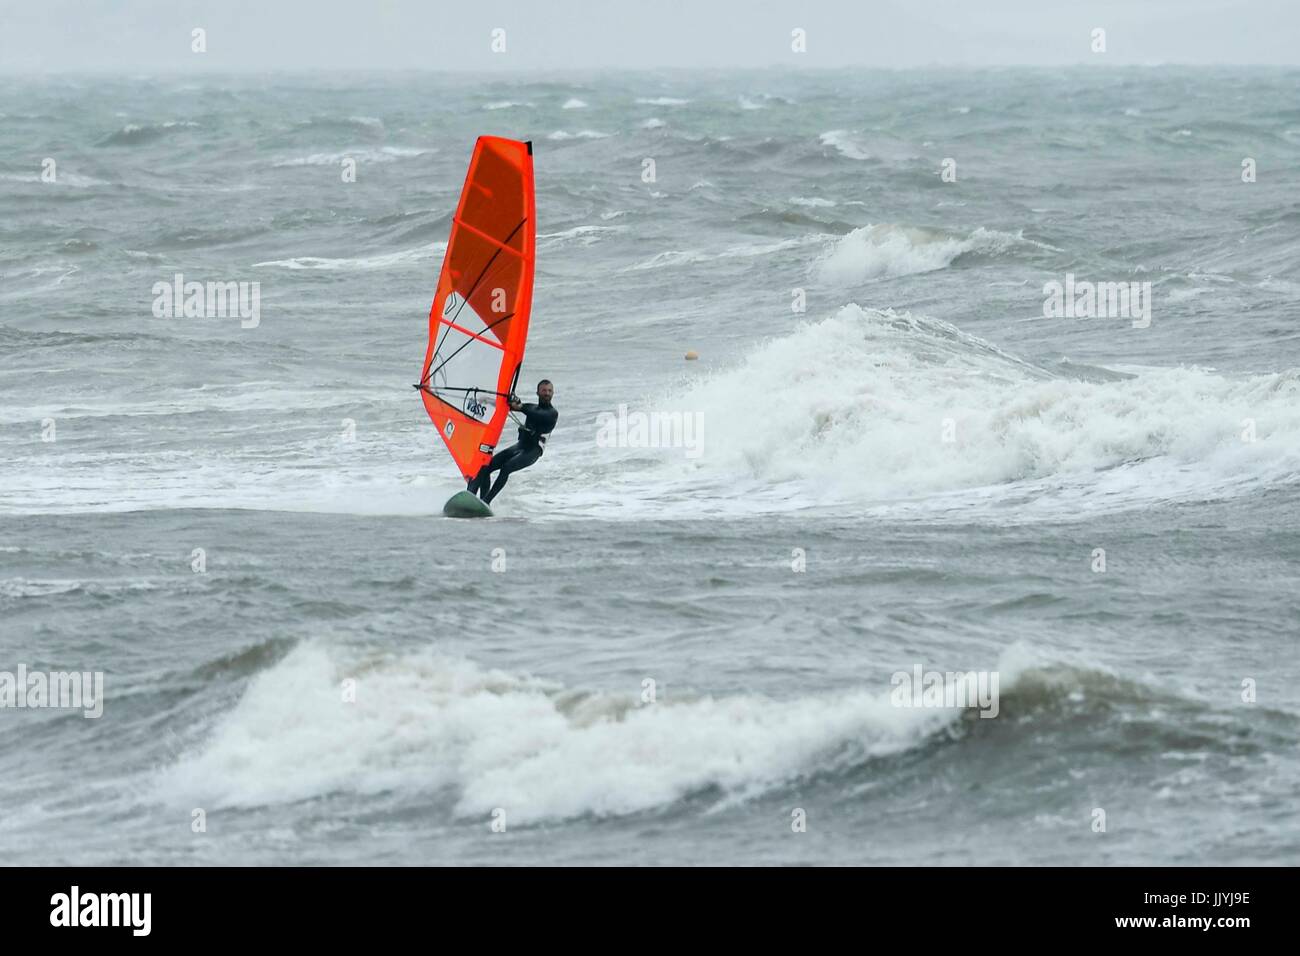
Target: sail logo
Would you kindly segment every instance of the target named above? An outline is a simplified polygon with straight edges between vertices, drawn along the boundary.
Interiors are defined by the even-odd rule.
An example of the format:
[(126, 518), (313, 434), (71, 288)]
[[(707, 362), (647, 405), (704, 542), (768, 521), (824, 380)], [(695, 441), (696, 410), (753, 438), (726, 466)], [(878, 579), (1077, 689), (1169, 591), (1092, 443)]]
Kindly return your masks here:
[(186, 281), (182, 273), (176, 273), (172, 282), (159, 281), (153, 284), (151, 291), (153, 296), (152, 313), (156, 318), (239, 318), (242, 329), (256, 328), (260, 323), (260, 282), (235, 281), (217, 282)]
[(97, 719), (103, 714), (103, 672), (28, 672), (25, 664), (19, 664), (16, 672), (0, 671), (0, 709), (17, 708), (81, 709), (86, 719)]
[(897, 671), (891, 677), (890, 703), (896, 707), (978, 709), (980, 718), (995, 718), (999, 712), (999, 671), (948, 672), (926, 671), (918, 664), (910, 671)]
[(1043, 317), (1048, 318), (1131, 318), (1133, 328), (1148, 328), (1151, 322), (1151, 282), (1105, 282), (1077, 281), (1073, 273), (1067, 273), (1064, 284), (1053, 279), (1043, 285)]
[(479, 401), (475, 394), (471, 393), (466, 395), (463, 405), (464, 411), (473, 418), (481, 420), (486, 417), (488, 409), (487, 405)]
[(704, 425), (703, 412), (629, 412), (627, 404), (623, 403), (617, 407), (617, 413), (601, 412), (597, 417), (598, 430), (595, 443), (602, 448), (682, 448), (688, 460), (699, 458), (703, 451)]
[(129, 927), (135, 937), (151, 935), (151, 893), (82, 893), (78, 885), (73, 885), (69, 893), (56, 893), (50, 899), (51, 906), (50, 923), (52, 927)]

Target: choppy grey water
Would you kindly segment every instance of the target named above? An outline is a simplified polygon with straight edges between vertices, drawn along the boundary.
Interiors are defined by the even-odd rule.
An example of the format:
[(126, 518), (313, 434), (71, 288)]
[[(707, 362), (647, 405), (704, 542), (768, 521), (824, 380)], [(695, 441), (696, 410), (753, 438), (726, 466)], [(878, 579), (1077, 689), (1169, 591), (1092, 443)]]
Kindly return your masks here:
[[(0, 92), (0, 669), (104, 671), (104, 716), (49, 709), (0, 709), (0, 858), (9, 863), (1298, 863), (1300, 539), (1300, 71), (1155, 69), (1050, 71), (604, 74), (484, 80), (459, 76), (4, 78)], [(513, 478), (492, 522), (444, 520), (439, 508), (460, 483), (414, 393), (434, 281), (473, 139), (482, 132), (535, 140), (539, 233), (535, 310), (524, 379), (553, 378), (561, 423), (541, 463)], [(890, 705), (891, 675), (915, 668), (998, 672), (999, 714)], [(259, 320), (154, 317), (154, 283), (186, 280), (260, 282)], [(1044, 318), (1044, 283), (1151, 282), (1150, 320)], [(704, 428), (697, 447), (608, 447), (599, 423), (625, 403), (630, 413), (689, 412)]]

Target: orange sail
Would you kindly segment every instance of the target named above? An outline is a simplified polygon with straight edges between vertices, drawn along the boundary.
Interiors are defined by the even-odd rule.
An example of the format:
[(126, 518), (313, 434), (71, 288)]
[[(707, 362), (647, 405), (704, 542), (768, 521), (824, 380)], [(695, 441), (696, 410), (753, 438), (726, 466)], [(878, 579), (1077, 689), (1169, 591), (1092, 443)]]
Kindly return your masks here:
[(535, 200), (531, 143), (486, 136), (477, 140), (453, 223), (429, 319), (429, 341), (418, 388), (427, 411), (464, 476), (470, 479), (491, 457), (509, 414), (507, 398), (514, 390), (524, 355), (531, 308), (535, 260)]

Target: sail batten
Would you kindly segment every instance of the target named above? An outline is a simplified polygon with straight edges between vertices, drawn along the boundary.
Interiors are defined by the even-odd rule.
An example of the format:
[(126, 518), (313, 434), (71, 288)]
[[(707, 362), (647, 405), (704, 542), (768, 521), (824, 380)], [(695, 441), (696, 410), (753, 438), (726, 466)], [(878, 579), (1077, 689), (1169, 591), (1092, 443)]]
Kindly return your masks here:
[(456, 226), (464, 228), (478, 236), (493, 244), (503, 251), (510, 253), (517, 256), (523, 256), (522, 252), (511, 247), (503, 242), (501, 242), (477, 229), (471, 225), (455, 218), (454, 222)]
[(452, 226), (429, 318), (429, 339), (419, 387), (426, 410), (463, 475), (471, 478), (491, 456), (510, 413), (506, 400), (514, 386), (523, 360), (531, 309), (535, 256), (535, 203), (531, 144), (497, 137), (478, 138)]

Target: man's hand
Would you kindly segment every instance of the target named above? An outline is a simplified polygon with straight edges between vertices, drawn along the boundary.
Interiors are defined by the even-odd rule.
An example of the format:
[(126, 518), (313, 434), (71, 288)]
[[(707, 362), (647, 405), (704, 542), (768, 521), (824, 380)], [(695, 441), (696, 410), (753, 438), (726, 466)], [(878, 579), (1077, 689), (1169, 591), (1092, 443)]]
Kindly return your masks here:
[(522, 404), (515, 394), (511, 394), (508, 398), (508, 406), (513, 411), (518, 411), (522, 408)]

